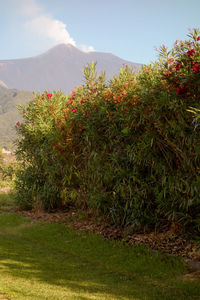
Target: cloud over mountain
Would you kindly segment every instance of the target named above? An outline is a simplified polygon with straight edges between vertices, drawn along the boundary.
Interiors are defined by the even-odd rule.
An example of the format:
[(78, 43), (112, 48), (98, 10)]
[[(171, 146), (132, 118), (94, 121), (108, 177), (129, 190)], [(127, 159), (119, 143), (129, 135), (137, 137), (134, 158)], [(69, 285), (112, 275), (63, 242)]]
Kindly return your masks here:
[[(72, 45), (77, 46), (75, 41), (73, 37), (72, 37), (67, 29), (67, 25), (62, 21), (55, 18), (49, 13), (45, 12), (44, 8), (40, 5), (34, 0), (19, 0), (19, 6), (18, 8), (20, 12), (26, 19), (24, 23), (25, 29), (31, 34), (29, 35), (34, 35), (39, 38), (47, 39), (51, 41), (51, 46), (63, 43)], [(94, 46), (81, 45), (77, 47), (79, 47), (82, 51), (87, 52), (94, 51)]]
[(49, 38), (56, 42), (58, 44), (63, 43), (68, 44), (72, 44), (73, 46), (77, 46), (74, 40), (70, 35), (66, 28), (66, 24), (60, 21), (53, 18), (49, 15), (47, 15), (43, 14), (37, 17), (36, 17), (31, 20), (26, 22), (25, 25), (27, 28), (41, 36)]

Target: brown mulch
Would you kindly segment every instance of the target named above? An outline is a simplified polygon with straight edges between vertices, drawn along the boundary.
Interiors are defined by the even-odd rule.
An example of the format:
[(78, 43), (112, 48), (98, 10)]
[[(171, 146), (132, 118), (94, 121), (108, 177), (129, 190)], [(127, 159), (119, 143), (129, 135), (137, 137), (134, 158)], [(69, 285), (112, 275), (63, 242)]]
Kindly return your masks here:
[(74, 210), (71, 210), (67, 212), (59, 211), (49, 213), (41, 210), (33, 210), (31, 211), (20, 211), (21, 214), (34, 220), (42, 220), (47, 221), (52, 223), (56, 222), (63, 223), (72, 227), (77, 230), (96, 233), (101, 235), (105, 238), (124, 241), (126, 243), (132, 245), (138, 245), (143, 244), (149, 247), (154, 251), (158, 251), (165, 254), (170, 254), (178, 256), (182, 256), (187, 262), (189, 267), (194, 271), (196, 270), (200, 271), (200, 242), (199, 242), (186, 238), (178, 232), (177, 233), (175, 228), (169, 228), (161, 232), (141, 233), (127, 233), (127, 228), (126, 230), (122, 228), (118, 227), (110, 227), (106, 221), (100, 218), (96, 218), (90, 213), (81, 218), (79, 212)]

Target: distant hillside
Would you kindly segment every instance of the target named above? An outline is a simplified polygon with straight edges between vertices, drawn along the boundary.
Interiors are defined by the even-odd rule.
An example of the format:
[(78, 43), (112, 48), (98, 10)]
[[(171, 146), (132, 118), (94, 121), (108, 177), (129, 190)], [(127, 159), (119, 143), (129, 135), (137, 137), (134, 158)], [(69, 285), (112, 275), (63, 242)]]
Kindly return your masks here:
[(21, 118), (20, 114), (16, 108), (16, 106), (20, 104), (24, 105), (25, 104), (32, 99), (32, 95), (34, 95), (30, 92), (24, 91), (19, 91), (14, 89), (10, 89), (4, 88), (0, 85), (0, 145), (9, 147), (11, 146), (15, 136), (15, 132), (14, 127), (17, 121), (22, 119)]
[(142, 65), (126, 61), (110, 53), (92, 52), (86, 53), (69, 44), (61, 44), (54, 47), (45, 53), (41, 55), (34, 57), (22, 59), (8, 60), (0, 60), (0, 85), (5, 87), (31, 91), (42, 91), (46, 89), (51, 90), (57, 90), (61, 89), (65, 92), (69, 92), (76, 86), (82, 84), (83, 80), (83, 76), (82, 71), (87, 63), (91, 63), (93, 61), (97, 62), (97, 71), (98, 73), (106, 71), (107, 79), (113, 77), (125, 63), (137, 69)]

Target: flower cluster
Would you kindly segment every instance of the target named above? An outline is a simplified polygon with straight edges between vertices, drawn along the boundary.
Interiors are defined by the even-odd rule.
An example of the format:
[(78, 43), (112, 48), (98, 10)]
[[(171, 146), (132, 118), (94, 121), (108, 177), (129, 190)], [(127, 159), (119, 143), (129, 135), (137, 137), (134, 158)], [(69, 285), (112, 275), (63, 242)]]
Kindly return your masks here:
[(190, 49), (192, 50), (187, 51), (187, 55), (188, 57), (192, 57), (195, 53), (195, 49)]
[(42, 96), (42, 99), (48, 98), (48, 99), (52, 98), (53, 94), (51, 93), (46, 93), (48, 94), (44, 94), (40, 95)]
[(194, 63), (192, 67), (192, 69), (195, 73), (199, 73), (200, 71), (200, 63)]
[(181, 63), (179, 61), (176, 65), (176, 70), (180, 70), (181, 66)]
[[(76, 95), (76, 91), (73, 90), (71, 91), (71, 95), (72, 96), (68, 97), (68, 101), (66, 105), (67, 107), (67, 109), (64, 110), (66, 113), (68, 110), (68, 107), (73, 105), (76, 100), (77, 94)], [(78, 108), (78, 106), (77, 106), (70, 108), (70, 112), (71, 111), (74, 113), (76, 113)], [(82, 97), (81, 100), (78, 102), (81, 104), (85, 103), (85, 102)], [(77, 105), (77, 102), (76, 103)]]
[(196, 99), (198, 94), (197, 87), (199, 80), (198, 76), (196, 75), (200, 73), (200, 48), (199, 44), (200, 38), (199, 31), (195, 29), (189, 34), (190, 40), (184, 41), (175, 41), (174, 47), (171, 51), (167, 51), (165, 46), (160, 48), (160, 52), (162, 59), (164, 58), (161, 71), (163, 75), (163, 84), (170, 93), (172, 91), (181, 96), (185, 98), (192, 97)]

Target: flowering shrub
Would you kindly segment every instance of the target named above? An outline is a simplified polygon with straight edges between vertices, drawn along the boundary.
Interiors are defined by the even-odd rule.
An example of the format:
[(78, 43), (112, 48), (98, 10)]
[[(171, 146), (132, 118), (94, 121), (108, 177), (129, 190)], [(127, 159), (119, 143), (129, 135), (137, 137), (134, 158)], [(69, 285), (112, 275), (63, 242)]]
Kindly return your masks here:
[(175, 89), (177, 94), (182, 96), (186, 98), (190, 97), (194, 97), (199, 101), (199, 88), (200, 78), (198, 73), (200, 72), (200, 37), (199, 32), (196, 28), (188, 35), (191, 40), (181, 41), (176, 41), (174, 47), (171, 51), (167, 51), (166, 47), (162, 47), (160, 52), (162, 59), (162, 65), (165, 70), (164, 73), (165, 79), (171, 89)]
[(24, 122), (15, 126), (19, 136), (17, 143), (17, 154), (24, 162), (24, 168), (19, 172), (16, 184), (18, 192), (18, 202), (28, 208), (39, 206), (49, 209), (73, 205), (92, 208), (94, 212), (108, 216), (112, 222), (139, 228), (150, 226), (156, 226), (163, 222), (176, 223), (185, 228), (199, 230), (200, 204), (199, 196), (200, 190), (200, 155), (199, 150), (200, 144), (199, 127), (194, 131), (192, 123), (193, 119), (192, 114), (188, 111), (189, 107), (199, 107), (199, 93), (200, 35), (196, 29), (190, 35), (190, 41), (176, 42), (172, 50), (168, 51), (165, 47), (161, 47), (158, 61), (151, 65), (143, 66), (140, 72), (134, 73), (129, 66), (124, 66), (116, 76), (111, 79), (109, 83), (105, 83), (105, 74), (96, 77), (95, 70), (95, 64), (87, 65), (84, 71), (85, 84), (74, 89), (70, 95), (65, 96), (60, 92), (37, 94), (32, 101), (25, 108), (21, 108), (24, 118)]

